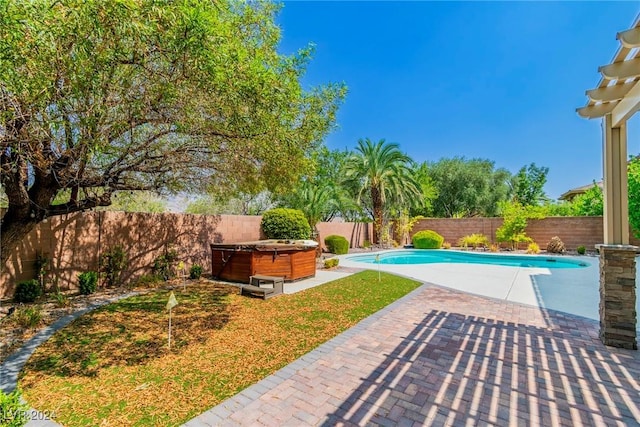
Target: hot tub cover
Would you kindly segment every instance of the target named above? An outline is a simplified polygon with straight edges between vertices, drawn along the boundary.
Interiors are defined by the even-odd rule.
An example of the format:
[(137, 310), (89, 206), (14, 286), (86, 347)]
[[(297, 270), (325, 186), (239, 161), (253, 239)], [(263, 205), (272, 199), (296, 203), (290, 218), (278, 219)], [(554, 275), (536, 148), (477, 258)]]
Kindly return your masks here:
[(293, 250), (304, 250), (318, 247), (318, 242), (311, 240), (302, 240), (268, 239), (270, 240), (265, 240), (230, 243), (211, 243), (211, 248), (239, 250), (249, 250), (253, 249), (261, 251)]

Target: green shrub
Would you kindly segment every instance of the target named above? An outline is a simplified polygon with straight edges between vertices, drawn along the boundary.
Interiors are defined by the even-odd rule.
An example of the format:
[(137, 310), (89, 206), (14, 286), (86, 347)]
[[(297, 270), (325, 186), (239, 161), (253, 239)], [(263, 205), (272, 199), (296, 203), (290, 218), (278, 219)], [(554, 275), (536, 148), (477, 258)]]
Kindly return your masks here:
[(442, 245), (442, 249), (450, 249), (452, 247), (451, 243), (447, 242), (444, 242)]
[(265, 236), (269, 239), (309, 239), (311, 235), (311, 228), (302, 211), (294, 209), (282, 208), (277, 208), (264, 212), (262, 219), (261, 226)]
[(14, 321), (19, 327), (27, 329), (32, 329), (39, 325), (42, 319), (42, 311), (40, 307), (36, 306), (28, 306), (19, 308), (14, 312), (13, 317)]
[(54, 299), (58, 307), (62, 308), (71, 306), (71, 302), (68, 296), (61, 292), (60, 288), (56, 286), (56, 291), (54, 295)]
[(175, 267), (177, 262), (178, 256), (177, 251), (173, 249), (169, 250), (166, 250), (165, 253), (159, 256), (155, 259), (154, 264), (152, 268), (155, 275), (162, 279), (166, 281), (174, 277), (175, 277)]
[(7, 394), (0, 389), (0, 426), (7, 427), (18, 427), (23, 426), (29, 422), (29, 406), (21, 402), (21, 396), (19, 391), (17, 390)]
[(126, 267), (128, 262), (128, 258), (126, 253), (122, 246), (118, 245), (108, 249), (108, 250), (102, 254), (100, 262), (101, 270), (104, 274), (106, 280), (107, 286), (116, 286), (120, 284), (120, 276)]
[(540, 251), (539, 245), (537, 243), (533, 242), (532, 242), (528, 245), (526, 253), (527, 252), (529, 254), (538, 254)]
[(344, 237), (339, 235), (329, 235), (324, 240), (325, 244), (329, 252), (338, 255), (343, 254), (347, 254), (349, 249), (349, 244), (348, 240)]
[(503, 219), (503, 225), (496, 230), (496, 239), (500, 242), (510, 242), (513, 250), (518, 248), (519, 243), (529, 243), (533, 240), (525, 234), (525, 230), (527, 226), (528, 219), (533, 218), (543, 218), (540, 210), (530, 206), (524, 206), (518, 202), (505, 202), (499, 204)]
[(368, 240), (364, 240), (362, 246), (363, 248), (367, 249), (371, 247), (372, 245), (372, 243)]
[(94, 271), (88, 271), (82, 273), (78, 275), (79, 290), (81, 295), (87, 295), (91, 294), (95, 292), (97, 288), (98, 277), (98, 273)]
[(29, 303), (33, 302), (42, 295), (42, 289), (38, 280), (32, 279), (33, 280), (24, 281), (17, 284), (15, 291), (14, 297), (14, 301), (21, 303)]
[(190, 279), (198, 279), (201, 277), (203, 270), (202, 266), (198, 264), (195, 264), (191, 266), (190, 271)]
[(484, 235), (475, 233), (473, 234), (462, 237), (458, 242), (458, 245), (466, 248), (470, 246), (474, 249), (476, 249), (479, 247), (487, 247), (489, 244), (489, 239)]
[(327, 269), (337, 267), (339, 263), (339, 259), (337, 258), (329, 258), (324, 260), (324, 268)]
[(434, 231), (430, 230), (424, 230), (416, 233), (412, 238), (413, 245), (417, 249), (440, 249), (444, 241), (444, 237)]
[(576, 248), (578, 254), (583, 255), (586, 253), (586, 249), (585, 246), (578, 246), (577, 249)]

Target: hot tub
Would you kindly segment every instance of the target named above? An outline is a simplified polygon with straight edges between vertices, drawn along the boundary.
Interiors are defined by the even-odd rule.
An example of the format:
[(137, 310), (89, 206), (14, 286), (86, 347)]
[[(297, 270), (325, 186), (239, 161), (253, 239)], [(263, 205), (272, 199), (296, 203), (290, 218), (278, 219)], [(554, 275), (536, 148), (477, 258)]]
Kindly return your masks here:
[(318, 243), (311, 240), (263, 240), (259, 241), (222, 244), (211, 244), (212, 258), (212, 274), (214, 278), (248, 284), (252, 275), (262, 275), (283, 277), (286, 282), (294, 281), (315, 276), (316, 270), (316, 251)]

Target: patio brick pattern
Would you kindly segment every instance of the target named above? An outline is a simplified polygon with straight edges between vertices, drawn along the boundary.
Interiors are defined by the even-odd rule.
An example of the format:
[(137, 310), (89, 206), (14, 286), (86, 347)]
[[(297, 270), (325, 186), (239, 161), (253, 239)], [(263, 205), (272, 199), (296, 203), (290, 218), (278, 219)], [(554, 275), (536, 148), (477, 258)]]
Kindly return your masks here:
[(304, 425), (341, 426), (496, 425), (590, 426), (609, 425), (640, 425), (640, 352), (606, 347), (599, 340), (599, 326), (595, 321), (555, 311), (467, 294), (431, 285), (425, 285), (255, 385), (188, 422), (187, 426), (233, 425), (295, 426)]

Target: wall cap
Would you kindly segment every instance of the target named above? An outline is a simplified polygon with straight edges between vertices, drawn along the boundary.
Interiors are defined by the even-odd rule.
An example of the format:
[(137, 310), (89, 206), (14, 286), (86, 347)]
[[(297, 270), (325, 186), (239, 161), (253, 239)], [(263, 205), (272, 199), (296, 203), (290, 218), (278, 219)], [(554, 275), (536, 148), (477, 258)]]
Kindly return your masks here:
[(640, 251), (640, 247), (632, 245), (610, 244), (598, 244), (594, 246), (599, 250), (613, 251), (636, 252)]

